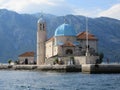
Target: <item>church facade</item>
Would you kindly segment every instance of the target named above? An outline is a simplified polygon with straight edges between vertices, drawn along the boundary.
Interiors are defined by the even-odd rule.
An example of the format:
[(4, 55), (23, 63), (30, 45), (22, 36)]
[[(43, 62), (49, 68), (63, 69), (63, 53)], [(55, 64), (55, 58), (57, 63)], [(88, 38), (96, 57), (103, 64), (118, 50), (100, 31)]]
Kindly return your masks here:
[[(48, 63), (49, 61), (51, 65), (52, 64), (54, 63), (54, 59), (57, 58), (59, 58), (59, 60), (62, 60), (63, 64), (68, 64), (70, 61), (70, 57), (73, 57), (76, 65), (83, 64), (89, 64), (96, 63), (96, 60), (99, 59), (98, 54), (97, 56), (98, 51), (97, 47), (98, 39), (92, 34), (85, 32), (85, 31), (78, 34), (76, 34), (75, 30), (72, 25), (65, 23), (61, 24), (63, 25), (58, 26), (56, 30), (55, 31), (54, 36), (48, 40), (46, 40), (46, 23), (44, 19), (42, 18), (41, 17), (38, 21), (37, 39), (37, 65), (46, 64), (44, 63), (50, 64)], [(86, 47), (88, 48), (89, 54), (90, 55), (86, 56)], [(88, 46), (86, 46), (86, 36), (88, 36)]]

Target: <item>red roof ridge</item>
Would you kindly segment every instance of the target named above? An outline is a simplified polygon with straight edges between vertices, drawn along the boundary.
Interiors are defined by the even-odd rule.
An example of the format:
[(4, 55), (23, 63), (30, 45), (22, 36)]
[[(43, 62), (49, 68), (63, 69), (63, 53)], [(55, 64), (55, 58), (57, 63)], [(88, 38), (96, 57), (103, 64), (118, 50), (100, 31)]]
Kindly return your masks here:
[[(78, 34), (77, 37), (79, 39), (84, 39), (85, 41), (86, 37), (86, 32), (85, 31), (83, 32)], [(92, 34), (88, 32), (88, 39), (91, 40), (99, 40), (95, 37), (96, 36)]]
[(34, 57), (34, 53), (35, 54), (32, 50), (31, 52), (26, 52), (22, 54), (19, 55), (19, 57)]
[(68, 41), (67, 41), (61, 46), (66, 46), (73, 47), (74, 45), (72, 42)]

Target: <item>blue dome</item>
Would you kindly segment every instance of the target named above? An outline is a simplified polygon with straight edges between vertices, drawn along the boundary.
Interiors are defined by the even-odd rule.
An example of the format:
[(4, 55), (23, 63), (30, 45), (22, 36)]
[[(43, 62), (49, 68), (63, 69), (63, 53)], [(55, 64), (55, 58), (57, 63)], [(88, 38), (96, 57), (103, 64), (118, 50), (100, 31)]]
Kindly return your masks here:
[(60, 25), (55, 31), (55, 36), (76, 36), (76, 33), (74, 29), (71, 25), (67, 24), (63, 23), (65, 24)]

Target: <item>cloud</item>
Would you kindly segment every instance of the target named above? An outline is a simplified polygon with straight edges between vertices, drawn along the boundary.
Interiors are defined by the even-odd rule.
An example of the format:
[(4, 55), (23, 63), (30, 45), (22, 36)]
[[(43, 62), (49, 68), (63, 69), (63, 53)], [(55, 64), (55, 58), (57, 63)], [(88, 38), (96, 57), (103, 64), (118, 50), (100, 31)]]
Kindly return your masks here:
[(90, 17), (96, 17), (96, 15), (102, 10), (98, 8), (92, 9), (86, 9), (76, 8), (73, 10), (73, 14), (78, 15), (82, 15)]
[(0, 2), (1, 6), (0, 4), (0, 8), (4, 8), (15, 11), (19, 12), (22, 11), (25, 6), (27, 6), (27, 0), (15, 1), (17, 0), (7, 0), (9, 1), (5, 0), (3, 0), (7, 2), (3, 3), (5, 2)]
[(1, 9), (5, 8), (11, 10), (21, 13), (34, 13), (43, 11), (45, 13), (49, 13), (53, 14), (51, 13), (58, 15), (60, 15), (60, 13), (63, 14), (70, 12), (70, 7), (65, 0), (0, 0), (0, 7)]
[(114, 5), (110, 8), (107, 10), (100, 12), (98, 16), (103, 16), (108, 17), (115, 18), (120, 20), (120, 4), (116, 4)]
[(101, 10), (100, 7), (90, 7), (92, 8), (84, 7), (84, 8), (78, 5), (77, 2), (73, 3), (71, 3), (67, 0), (0, 0), (0, 9), (4, 9), (3, 8), (10, 10), (15, 11), (19, 13), (37, 13), (42, 11), (43, 13), (47, 13), (57, 15), (59, 16), (69, 14), (82, 15), (92, 17), (103, 16), (110, 17), (118, 19), (120, 19), (120, 4), (113, 5), (112, 7), (107, 10)]

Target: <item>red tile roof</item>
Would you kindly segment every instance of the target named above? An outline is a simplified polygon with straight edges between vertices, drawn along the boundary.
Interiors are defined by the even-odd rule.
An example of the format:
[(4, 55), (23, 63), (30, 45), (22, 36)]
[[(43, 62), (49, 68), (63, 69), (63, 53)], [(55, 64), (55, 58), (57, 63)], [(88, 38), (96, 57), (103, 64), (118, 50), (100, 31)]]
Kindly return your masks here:
[(68, 41), (66, 42), (61, 46), (63, 46), (74, 47), (74, 44), (72, 42)]
[[(85, 31), (83, 32), (78, 34), (77, 37), (79, 39), (85, 40), (86, 38), (86, 32)], [(99, 40), (92, 34), (88, 33), (88, 40)]]
[(20, 55), (18, 56), (21, 57), (34, 57), (34, 52), (26, 52)]

